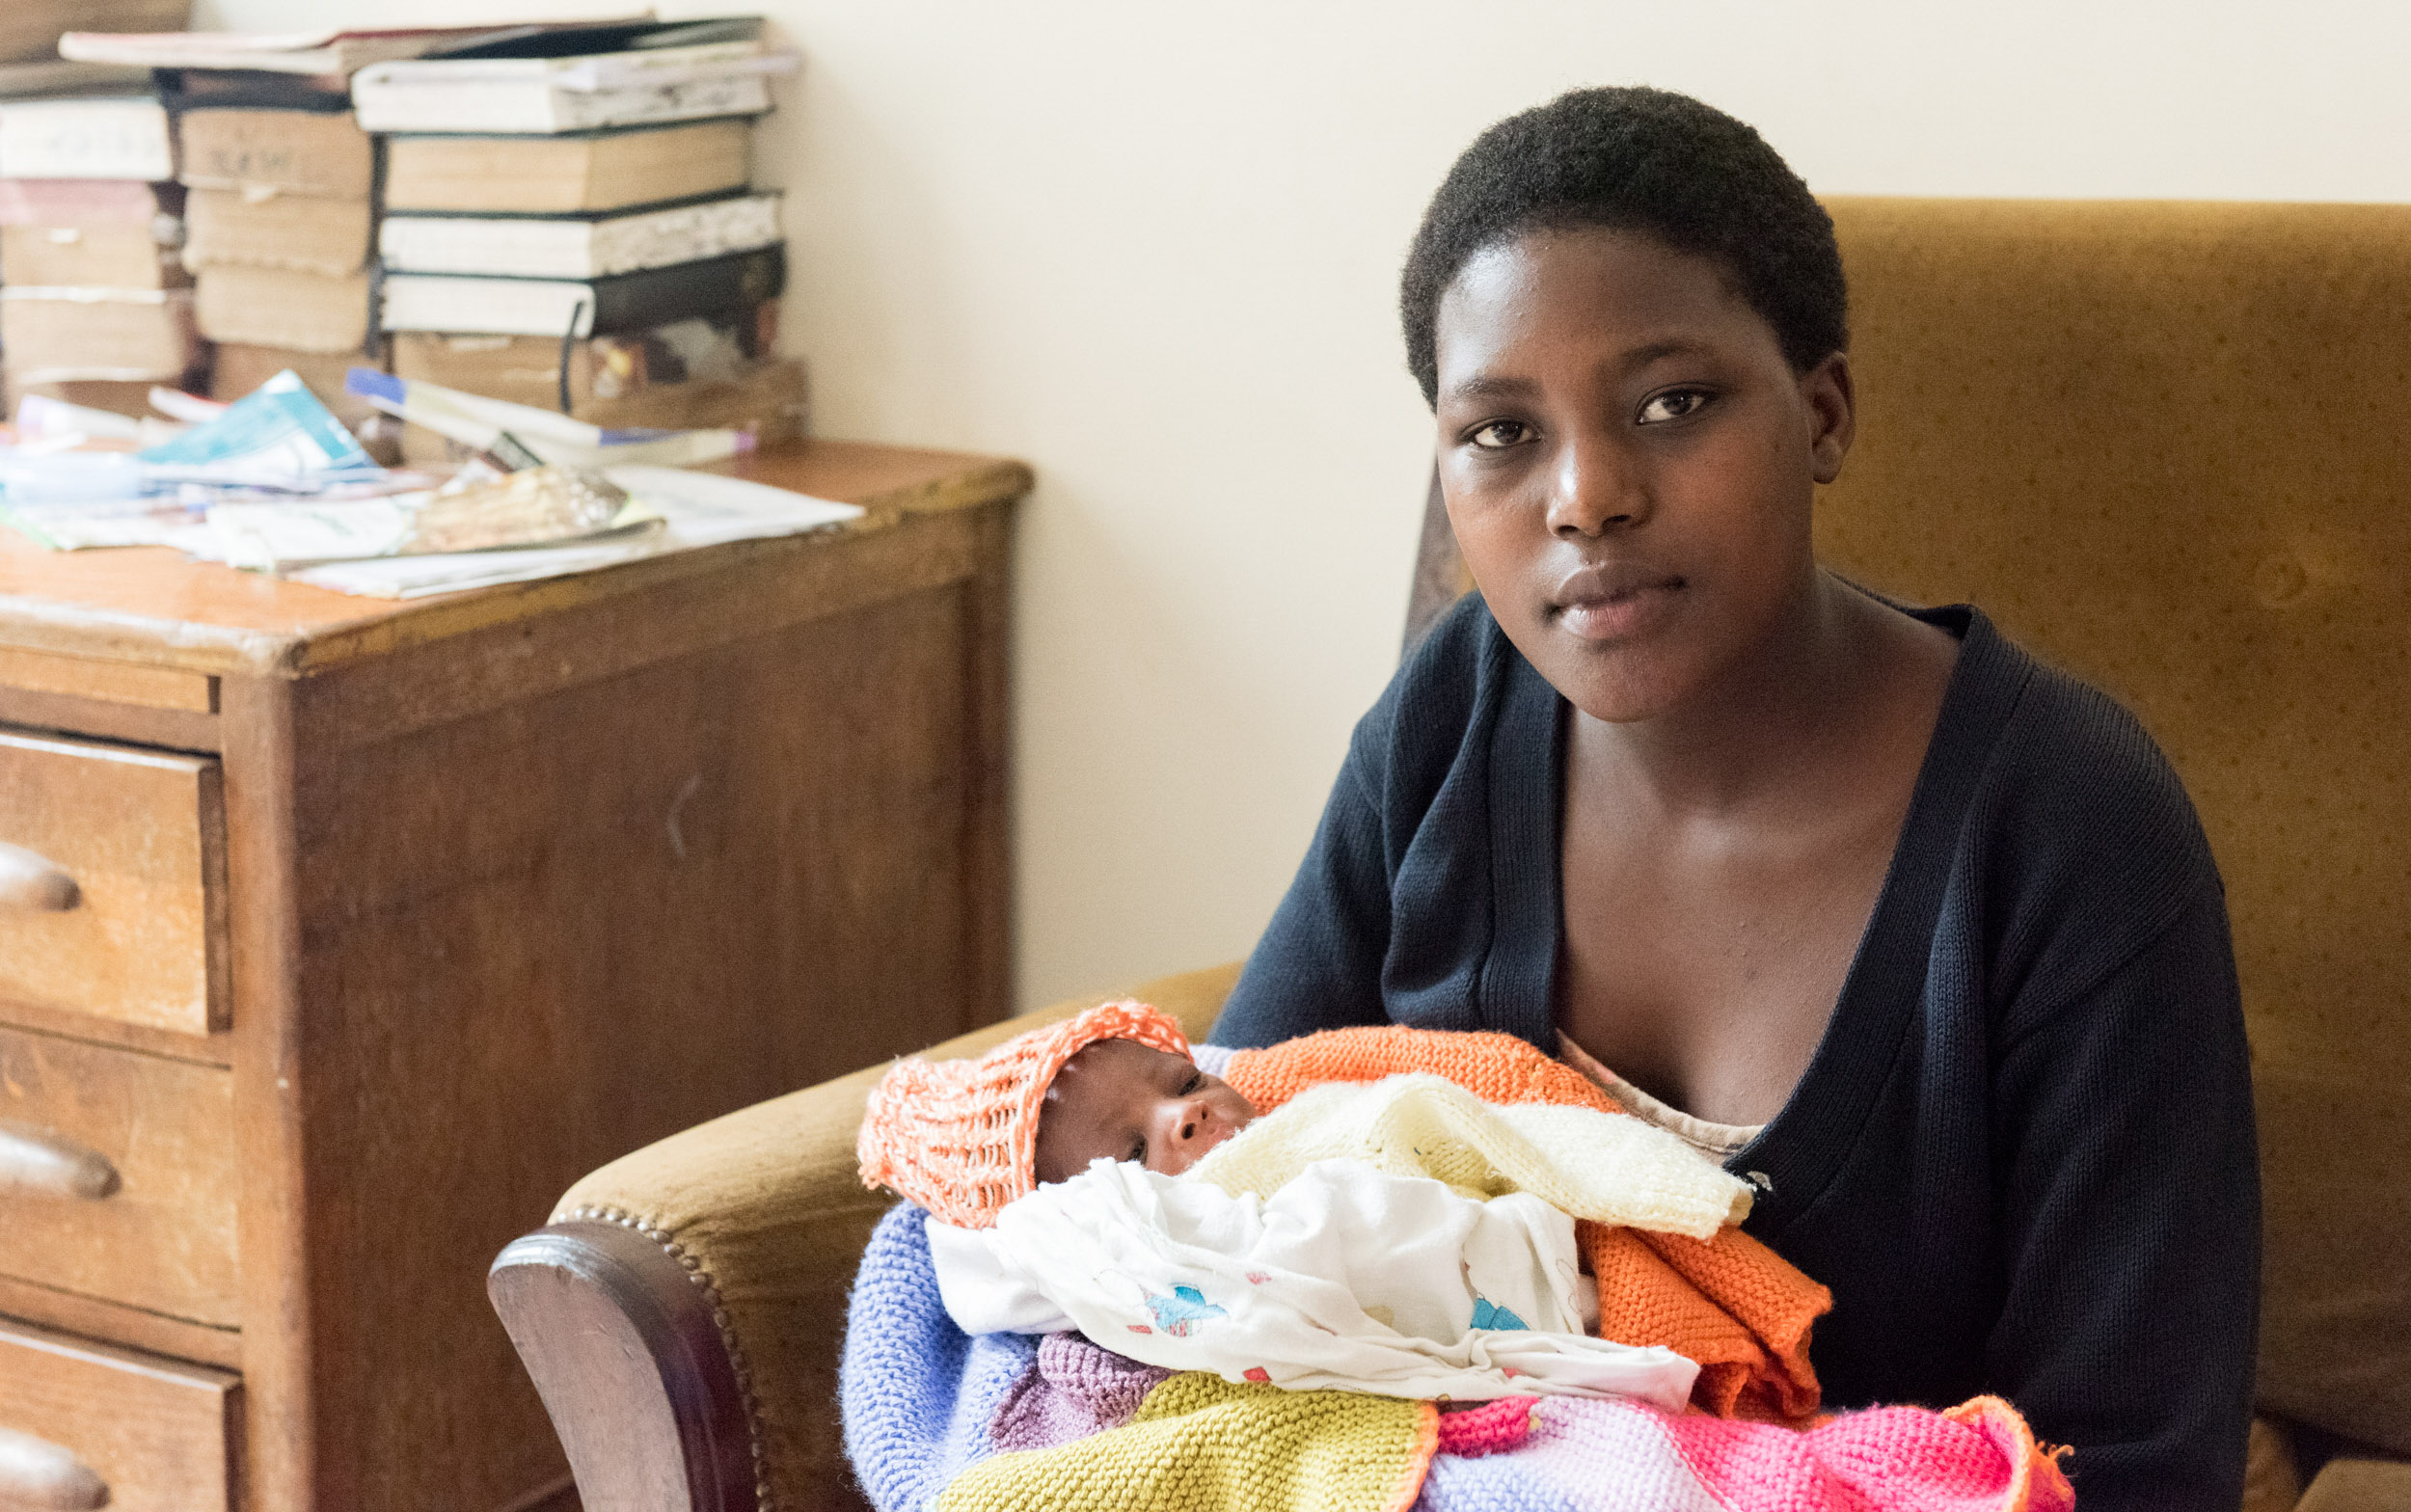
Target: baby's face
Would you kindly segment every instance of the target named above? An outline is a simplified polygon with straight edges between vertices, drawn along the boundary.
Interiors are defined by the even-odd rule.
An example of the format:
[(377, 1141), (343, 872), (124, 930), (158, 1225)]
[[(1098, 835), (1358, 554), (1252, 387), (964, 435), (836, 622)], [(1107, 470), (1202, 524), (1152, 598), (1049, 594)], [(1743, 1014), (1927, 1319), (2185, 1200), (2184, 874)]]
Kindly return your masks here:
[(1203, 1072), (1186, 1059), (1127, 1040), (1106, 1040), (1088, 1045), (1065, 1063), (1045, 1094), (1036, 1147), (1036, 1178), (1042, 1183), (1059, 1182), (1082, 1171), (1097, 1156), (1141, 1163), (1150, 1170), (1173, 1175), (1182, 1172), (1255, 1118), (1255, 1109), (1227, 1084)]

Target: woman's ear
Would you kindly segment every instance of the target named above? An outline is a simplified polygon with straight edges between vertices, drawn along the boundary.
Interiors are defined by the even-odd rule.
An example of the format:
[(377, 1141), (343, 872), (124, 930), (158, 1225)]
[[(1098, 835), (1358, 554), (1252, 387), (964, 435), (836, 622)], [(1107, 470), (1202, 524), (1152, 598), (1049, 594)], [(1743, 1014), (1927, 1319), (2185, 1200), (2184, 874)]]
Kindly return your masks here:
[(1845, 457), (1855, 436), (1855, 388), (1847, 355), (1837, 350), (1798, 380), (1810, 424), (1812, 476), (1817, 484), (1832, 483), (1838, 476)]

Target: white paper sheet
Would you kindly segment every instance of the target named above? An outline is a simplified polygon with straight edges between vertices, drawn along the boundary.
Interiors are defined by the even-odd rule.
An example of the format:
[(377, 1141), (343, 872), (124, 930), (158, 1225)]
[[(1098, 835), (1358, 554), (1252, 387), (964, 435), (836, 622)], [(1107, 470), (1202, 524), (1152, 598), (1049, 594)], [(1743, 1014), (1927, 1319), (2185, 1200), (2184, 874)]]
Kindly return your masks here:
[(573, 546), (384, 558), (328, 564), (290, 574), (293, 580), (339, 591), (381, 598), (407, 599), (470, 588), (536, 580), (603, 568), (648, 555), (742, 540), (801, 533), (860, 518), (865, 511), (856, 506), (735, 478), (670, 468), (631, 465), (607, 469), (605, 475), (665, 520), (664, 529), (631, 540)]

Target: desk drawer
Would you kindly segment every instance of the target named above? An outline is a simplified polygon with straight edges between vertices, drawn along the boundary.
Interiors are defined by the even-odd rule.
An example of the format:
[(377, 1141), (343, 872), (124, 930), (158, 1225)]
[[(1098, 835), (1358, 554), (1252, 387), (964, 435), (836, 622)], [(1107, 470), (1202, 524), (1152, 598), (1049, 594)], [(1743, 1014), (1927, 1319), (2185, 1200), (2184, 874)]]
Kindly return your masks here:
[(239, 1402), (239, 1379), (230, 1373), (99, 1345), (0, 1319), (0, 1508), (107, 1508), (109, 1512), (229, 1512), (232, 1477), (230, 1447)]
[(220, 932), (211, 927), (221, 907), (219, 771), (214, 760), (0, 729), (0, 1018), (10, 998), (196, 1036), (224, 1026)]
[(236, 1184), (232, 1159), (231, 1075), (225, 1069), (0, 1027), (0, 1274), (221, 1327), (237, 1324)]

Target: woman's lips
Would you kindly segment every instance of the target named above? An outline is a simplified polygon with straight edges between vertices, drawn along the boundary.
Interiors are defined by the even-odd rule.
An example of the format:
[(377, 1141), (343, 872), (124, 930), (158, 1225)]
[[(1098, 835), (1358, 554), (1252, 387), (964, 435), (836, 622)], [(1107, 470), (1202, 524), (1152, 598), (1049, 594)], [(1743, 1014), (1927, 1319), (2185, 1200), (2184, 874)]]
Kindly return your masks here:
[(1613, 563), (1578, 570), (1560, 582), (1551, 601), (1551, 608), (1562, 629), (1581, 638), (1602, 643), (1624, 639), (1648, 630), (1671, 611), (1687, 583), (1681, 575), (1637, 563)]

